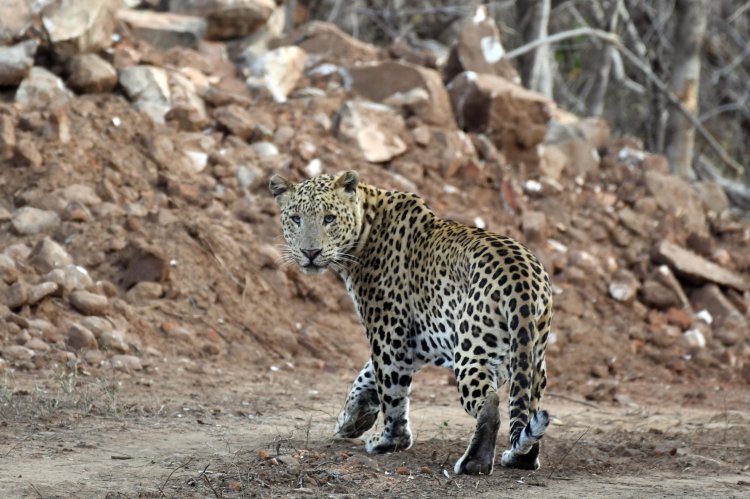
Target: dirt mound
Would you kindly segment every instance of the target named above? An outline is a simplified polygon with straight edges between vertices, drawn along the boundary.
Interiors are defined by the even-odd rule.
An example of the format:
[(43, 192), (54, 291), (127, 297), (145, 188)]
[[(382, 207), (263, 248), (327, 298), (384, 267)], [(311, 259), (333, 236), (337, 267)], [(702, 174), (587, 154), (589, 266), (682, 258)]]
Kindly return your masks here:
[[(204, 32), (174, 38), (180, 46), (155, 48), (138, 39), (144, 31), (122, 22), (108, 49), (64, 45), (67, 50), (100, 53), (98, 58), (62, 55), (54, 42), (42, 43), (19, 80), (3, 90), (0, 111), (0, 153), (3, 159), (0, 250), (2, 314), (0, 369), (47, 369), (59, 363), (78, 363), (82, 370), (113, 367), (126, 371), (149, 369), (156, 358), (179, 359), (199, 371), (205, 363), (293, 363), (319, 367), (360, 365), (369, 353), (349, 300), (335, 275), (305, 279), (293, 268), (280, 266), (278, 211), (265, 185), (275, 171), (297, 178), (355, 167), (366, 182), (383, 187), (420, 192), (439, 214), (522, 239), (539, 255), (554, 278), (557, 306), (549, 357), (552, 385), (577, 390), (594, 399), (617, 399), (620, 381), (681, 382), (696, 377), (742, 383), (750, 382), (749, 292), (750, 272), (750, 223), (733, 213), (721, 188), (709, 183), (690, 185), (668, 174), (665, 158), (642, 151), (633, 138), (610, 138), (606, 123), (568, 116), (549, 102), (496, 75), (475, 79), (468, 72), (454, 76), (460, 83), (443, 82), (437, 70), (387, 58), (402, 55), (379, 51), (318, 24), (308, 37), (278, 39), (270, 50), (253, 41), (273, 36), (273, 14), (262, 27), (247, 28), (255, 38), (198, 43)], [(397, 85), (362, 105), (374, 74), (385, 83), (395, 74), (414, 82), (408, 89)], [(65, 78), (80, 92), (103, 92), (74, 95), (60, 78)], [(226, 47), (239, 56), (233, 63), (224, 56)], [(313, 43), (315, 35), (337, 43)]]

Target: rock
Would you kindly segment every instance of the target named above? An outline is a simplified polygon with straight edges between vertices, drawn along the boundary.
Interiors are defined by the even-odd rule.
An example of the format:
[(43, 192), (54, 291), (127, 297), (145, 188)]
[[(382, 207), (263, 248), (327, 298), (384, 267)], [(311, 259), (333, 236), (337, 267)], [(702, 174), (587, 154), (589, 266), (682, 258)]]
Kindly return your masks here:
[(190, 131), (199, 131), (208, 126), (209, 120), (204, 102), (198, 95), (194, 84), (187, 78), (181, 74), (173, 71), (169, 73), (169, 80), (171, 96), (171, 108), (164, 118), (168, 121), (176, 121), (181, 130)]
[(162, 331), (166, 334), (168, 338), (180, 341), (188, 342), (192, 342), (194, 338), (194, 333), (190, 330), (185, 327), (180, 326), (172, 323), (164, 323), (161, 327)]
[(703, 202), (705, 209), (718, 215), (729, 209), (729, 201), (726, 193), (722, 187), (718, 183), (710, 181), (702, 181), (691, 184)]
[(122, 353), (126, 353), (130, 351), (130, 347), (125, 340), (125, 336), (123, 332), (116, 330), (110, 330), (102, 333), (98, 338), (98, 343), (101, 349), (106, 350), (113, 350)]
[(116, 23), (115, 15), (120, 3), (118, 0), (62, 0), (49, 4), (43, 11), (42, 22), (53, 51), (58, 58), (63, 60), (80, 53), (97, 52), (110, 46)]
[(126, 294), (127, 300), (132, 303), (141, 303), (152, 300), (159, 299), (163, 296), (164, 291), (162, 286), (159, 282), (142, 281), (135, 284)]
[(66, 342), (69, 347), (75, 350), (83, 350), (98, 349), (98, 344), (94, 335), (91, 331), (79, 324), (74, 323), (67, 332), (67, 340)]
[(8, 284), (12, 284), (18, 280), (19, 272), (15, 262), (12, 258), (5, 254), (0, 254), (0, 278), (4, 283)]
[(56, 293), (59, 289), (59, 285), (55, 283), (51, 282), (45, 282), (32, 286), (29, 290), (28, 297), (28, 301), (29, 305), (34, 305), (42, 300), (48, 296)]
[(121, 70), (119, 74), (119, 82), (128, 97), (135, 103), (138, 108), (149, 116), (155, 123), (164, 124), (165, 116), (171, 107), (171, 95), (167, 73), (164, 69), (148, 65), (134, 65)]
[(478, 74), (471, 72), (464, 72), (454, 78), (448, 87), (453, 109), (460, 128), (469, 131), (486, 133), (495, 145), (505, 151), (533, 148), (544, 140), (548, 123), (555, 106), (554, 102), (536, 93), (525, 89), (499, 76)]
[(17, 210), (13, 215), (11, 223), (13, 228), (18, 235), (36, 235), (60, 224), (60, 218), (55, 212), (26, 206)]
[(365, 159), (370, 162), (377, 163), (388, 161), (406, 152), (407, 147), (400, 135), (407, 133), (403, 119), (390, 108), (384, 105), (361, 101), (346, 101), (336, 117), (335, 132), (338, 137), (351, 140), (357, 144), (362, 152)]
[(174, 13), (145, 10), (120, 9), (117, 13), (117, 19), (129, 26), (130, 30), (134, 37), (164, 51), (177, 46), (183, 46), (196, 49), (206, 33), (208, 24), (203, 17), (178, 14)]
[(700, 197), (687, 181), (675, 175), (664, 174), (654, 171), (648, 171), (644, 176), (647, 188), (654, 197), (662, 209), (671, 213), (677, 218), (683, 221), (688, 231), (700, 234), (707, 234), (708, 230), (702, 202)]
[(679, 299), (679, 306), (686, 309), (691, 309), (691, 304), (680, 283), (668, 266), (664, 265), (660, 265), (656, 270), (653, 276), (656, 280), (671, 290)]
[[(14, 118), (6, 114), (0, 114), (0, 160), (9, 159), (13, 154), (16, 144), (16, 127)], [(1, 68), (0, 70), (0, 74), (3, 74)]]
[[(442, 126), (453, 126), (455, 122), (449, 98), (439, 74), (434, 70), (403, 62), (393, 61), (380, 62), (350, 67), (348, 71), (351, 78), (351, 92), (372, 101), (384, 103), (389, 100), (402, 100), (407, 112), (417, 116), (427, 124)], [(419, 99), (420, 94), (425, 97)]]
[(600, 161), (600, 156), (595, 146), (587, 140), (579, 139), (568, 140), (545, 144), (543, 155), (543, 165), (541, 165), (542, 173), (549, 177), (558, 180), (563, 170), (572, 177), (581, 176), (585, 177), (587, 174), (597, 172)]
[(675, 325), (679, 327), (683, 330), (689, 329), (693, 324), (693, 315), (689, 311), (679, 308), (673, 307), (666, 310), (665, 317), (668, 323)]
[(667, 348), (674, 344), (682, 335), (681, 329), (675, 326), (666, 324), (659, 327), (657, 327), (652, 330), (651, 341), (657, 346), (663, 348)]
[(554, 119), (550, 121), (544, 140), (546, 144), (556, 144), (579, 140), (590, 143), (597, 151), (605, 151), (610, 138), (610, 126), (607, 120), (603, 118), (592, 117), (580, 119), (576, 117), (572, 119)]
[(74, 308), (83, 314), (88, 315), (104, 315), (109, 308), (109, 302), (106, 296), (101, 295), (82, 290), (76, 290), (71, 293), (69, 297), (69, 301)]
[(26, 136), (24, 136), (19, 139), (12, 157), (11, 162), (14, 166), (35, 169), (37, 169), (43, 165), (43, 158), (37, 147), (32, 139)]
[(205, 17), (207, 24), (206, 38), (226, 40), (250, 34), (265, 23), (274, 11), (276, 6), (273, 0), (169, 0), (169, 12)]
[(223, 107), (216, 108), (213, 112), (214, 119), (224, 128), (234, 135), (244, 140), (248, 140), (252, 135), (255, 128), (255, 121), (248, 110), (236, 104), (231, 104)]
[(313, 21), (304, 24), (287, 35), (269, 43), (269, 48), (292, 45), (298, 46), (308, 54), (315, 55), (320, 61), (333, 62), (337, 64), (353, 64), (357, 62), (372, 61), (378, 57), (378, 51), (376, 47), (361, 41), (349, 35), (332, 23)]
[(640, 284), (638, 280), (631, 272), (624, 269), (619, 269), (613, 276), (608, 286), (608, 290), (611, 297), (618, 301), (628, 303), (633, 301), (640, 286)]
[[(35, 40), (27, 40), (15, 45), (9, 46), (0, 46), (0, 87), (5, 86), (16, 86), (26, 78), (34, 64), (34, 59), (39, 43)], [(2, 31), (4, 23), (0, 23), (0, 31)], [(0, 5), (0, 10), (4, 8)]]
[(169, 265), (169, 260), (161, 254), (160, 250), (156, 248), (143, 246), (139, 244), (130, 244), (123, 252), (126, 256), (125, 265), (125, 269), (118, 278), (118, 284), (125, 289), (129, 289), (138, 282), (145, 281), (152, 281), (162, 283), (166, 281), (169, 277), (170, 270)]
[(139, 358), (135, 356), (131, 355), (114, 355), (110, 360), (112, 367), (117, 370), (125, 372), (139, 371), (143, 369), (142, 364)]
[[(2, 23), (0, 23), (0, 46), (9, 45), (15, 40), (20, 38), (32, 24), (32, 13), (31, 4), (25, 0), (4, 0), (0, 5), (0, 19), (2, 19)], [(3, 75), (2, 70), (0, 70), (0, 75)]]
[(275, 156), (279, 154), (279, 149), (271, 142), (267, 142), (263, 141), (261, 142), (256, 142), (251, 145), (253, 149), (260, 158), (268, 156)]
[(547, 222), (546, 215), (540, 211), (533, 211), (529, 210), (524, 212), (522, 216), (522, 229), (527, 241), (537, 241), (541, 239), (546, 239)]
[(683, 335), (683, 340), (688, 348), (703, 349), (706, 345), (706, 340), (704, 334), (698, 329), (691, 329), (686, 331)]
[(668, 241), (662, 241), (655, 249), (655, 259), (664, 262), (677, 272), (697, 281), (706, 282), (712, 282), (720, 285), (732, 287), (739, 290), (746, 290), (748, 286), (743, 277), (675, 244)]
[(500, 34), (494, 19), (488, 16), (486, 6), (482, 5), (478, 7), (475, 15), (471, 18), (467, 18), (455, 43), (452, 47), (443, 69), (444, 81), (449, 82), (458, 74), (467, 71), (483, 74), (493, 74), (504, 78), (516, 84), (521, 84), (521, 79), (513, 65), (504, 57), (505, 51), (500, 40)]
[(693, 292), (690, 297), (694, 307), (697, 310), (707, 310), (711, 315), (713, 319), (712, 325), (716, 333), (721, 329), (734, 329), (738, 327), (747, 331), (748, 325), (746, 319), (733, 305), (730, 301), (715, 284), (708, 284)]
[(36, 354), (33, 350), (24, 346), (16, 345), (11, 345), (3, 348), (3, 355), (7, 360), (16, 362), (29, 360)]
[(113, 331), (114, 327), (112, 323), (107, 319), (102, 317), (94, 316), (89, 316), (80, 321), (80, 325), (84, 327), (93, 333), (96, 338), (100, 337), (105, 333)]
[(297, 46), (288, 46), (275, 49), (267, 52), (249, 62), (246, 68), (247, 72), (246, 84), (251, 88), (260, 89), (269, 93), (277, 103), (285, 102), (287, 97), (296, 86), (303, 74), (305, 63), (305, 52)]
[(66, 67), (68, 75), (67, 85), (77, 92), (86, 94), (93, 93), (110, 93), (117, 83), (117, 73), (114, 67), (109, 63), (97, 55), (88, 53), (90, 54), (79, 54), (72, 57), (68, 62)]
[(66, 292), (70, 292), (74, 290), (81, 290), (93, 286), (93, 282), (85, 268), (72, 264), (68, 264), (61, 268), (57, 268), (51, 271), (44, 277), (44, 281), (49, 282), (53, 282), (57, 284)]
[(101, 198), (97, 195), (95, 190), (90, 186), (82, 184), (73, 184), (54, 192), (67, 203), (72, 202), (76, 202), (89, 207), (97, 205), (102, 202)]
[(29, 287), (24, 281), (18, 281), (9, 286), (0, 283), (0, 302), (10, 309), (18, 309), (27, 303)]
[(643, 302), (649, 306), (661, 309), (667, 309), (671, 307), (677, 307), (681, 305), (680, 299), (671, 289), (655, 279), (647, 279), (640, 289), (640, 297)]
[(45, 237), (38, 242), (32, 250), (29, 259), (32, 265), (41, 273), (47, 273), (56, 268), (65, 266), (73, 263), (72, 258), (63, 247), (53, 240), (47, 237)]
[(47, 352), (51, 350), (51, 348), (45, 341), (40, 338), (31, 338), (24, 346), (36, 352)]
[(66, 88), (62, 80), (54, 74), (44, 68), (35, 66), (31, 68), (28, 75), (20, 84), (15, 95), (15, 101), (21, 105), (27, 110), (45, 110), (55, 106), (63, 104), (70, 100), (73, 96), (72, 92)]

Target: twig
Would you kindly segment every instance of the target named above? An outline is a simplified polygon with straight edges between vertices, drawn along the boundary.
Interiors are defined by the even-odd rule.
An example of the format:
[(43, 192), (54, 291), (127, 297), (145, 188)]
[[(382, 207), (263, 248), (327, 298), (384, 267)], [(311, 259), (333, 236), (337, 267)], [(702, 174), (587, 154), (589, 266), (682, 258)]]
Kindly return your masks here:
[(551, 392), (546, 392), (545, 395), (556, 398), (558, 398), (569, 401), (584, 405), (589, 407), (596, 408), (600, 407), (593, 403), (562, 394)]
[(164, 482), (159, 489), (160, 496), (164, 498), (165, 495), (163, 491), (168, 482), (171, 478), (174, 473), (180, 469), (185, 468), (189, 465), (193, 458), (192, 457), (188, 459), (188, 461), (183, 464), (172, 470)]
[(29, 482), (29, 484), (36, 493), (39, 498), (41, 499), (45, 498), (44, 497), (35, 486), (32, 482)]
[(582, 438), (590, 431), (590, 426), (578, 437), (568, 450), (563, 456), (558, 463), (556, 467), (551, 470), (547, 478), (548, 480), (552, 479), (553, 474), (556, 470), (555, 468), (560, 468), (567, 457)]
[(114, 460), (129, 460), (134, 458), (132, 456), (122, 455), (111, 455), (111, 459)]
[(635, 54), (625, 47), (617, 35), (601, 30), (588, 27), (582, 27), (535, 40), (531, 42), (505, 54), (505, 58), (512, 59), (531, 51), (541, 45), (548, 44), (579, 36), (589, 36), (599, 38), (610, 44), (620, 52), (626, 59), (643, 73), (666, 98), (674, 106), (686, 117), (721, 160), (737, 174), (741, 175), (744, 170), (742, 166), (734, 160), (703, 125), (700, 121), (679, 99), (658, 76), (654, 73), (650, 67)]

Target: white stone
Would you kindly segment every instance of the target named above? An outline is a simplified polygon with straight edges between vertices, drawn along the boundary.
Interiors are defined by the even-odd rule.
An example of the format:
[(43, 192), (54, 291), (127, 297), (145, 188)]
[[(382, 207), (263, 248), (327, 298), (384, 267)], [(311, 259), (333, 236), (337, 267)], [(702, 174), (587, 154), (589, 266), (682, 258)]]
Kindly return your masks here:
[(248, 72), (246, 83), (252, 88), (264, 89), (268, 91), (276, 102), (285, 102), (287, 97), (296, 86), (304, 72), (305, 60), (305, 52), (297, 46), (288, 46), (278, 48), (267, 52), (251, 62), (248, 67)]

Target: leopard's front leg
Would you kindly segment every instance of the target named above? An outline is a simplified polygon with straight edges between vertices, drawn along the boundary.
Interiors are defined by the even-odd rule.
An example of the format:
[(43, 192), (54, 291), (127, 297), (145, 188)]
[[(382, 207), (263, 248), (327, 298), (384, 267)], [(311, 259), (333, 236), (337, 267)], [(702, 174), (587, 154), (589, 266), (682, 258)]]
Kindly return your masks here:
[(335, 433), (337, 437), (346, 438), (357, 438), (374, 425), (380, 410), (380, 403), (376, 386), (375, 373), (371, 359), (360, 372), (351, 387), (343, 409), (337, 419)]
[(375, 342), (373, 348), (373, 365), (376, 375), (376, 384), (384, 425), (382, 432), (369, 437), (366, 444), (366, 450), (370, 453), (386, 453), (410, 448), (413, 442), (409, 421), (409, 396), (412, 379), (413, 370), (410, 353), (402, 351), (394, 351), (387, 345), (383, 345), (381, 355), (375, 355), (380, 349)]

